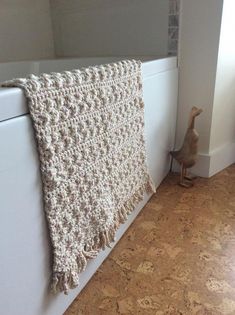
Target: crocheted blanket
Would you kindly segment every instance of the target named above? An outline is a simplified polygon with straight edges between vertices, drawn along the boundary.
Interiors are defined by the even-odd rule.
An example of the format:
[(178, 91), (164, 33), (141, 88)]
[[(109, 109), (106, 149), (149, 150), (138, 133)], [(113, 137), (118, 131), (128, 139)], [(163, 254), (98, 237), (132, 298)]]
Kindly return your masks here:
[(28, 105), (35, 132), (40, 161), (45, 211), (48, 223), (53, 250), (53, 266), (52, 287), (54, 291), (62, 291), (67, 294), (68, 290), (78, 285), (79, 275), (85, 268), (87, 264), (87, 260), (96, 256), (100, 250), (114, 241), (115, 233), (120, 224), (124, 222), (135, 207), (142, 199), (145, 191), (154, 191), (154, 186), (147, 171), (144, 135), (144, 105), (142, 97), (141, 62), (132, 60), (60, 73), (43, 74), (39, 76), (32, 75), (25, 79), (17, 79), (5, 82), (3, 86), (16, 86), (22, 88), (27, 98)]

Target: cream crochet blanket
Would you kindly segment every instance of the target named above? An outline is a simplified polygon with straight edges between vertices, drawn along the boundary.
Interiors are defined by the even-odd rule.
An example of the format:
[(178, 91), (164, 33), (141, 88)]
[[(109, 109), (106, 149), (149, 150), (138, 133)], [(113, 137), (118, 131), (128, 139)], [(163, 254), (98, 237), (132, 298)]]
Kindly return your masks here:
[(38, 148), (43, 186), (45, 211), (48, 222), (53, 249), (53, 266), (52, 287), (54, 291), (61, 291), (65, 293), (78, 285), (79, 275), (86, 267), (88, 259), (95, 257), (101, 249), (113, 242), (116, 230), (125, 220), (142, 198), (145, 191), (155, 191), (147, 170), (144, 137), (144, 105), (142, 97), (141, 62), (134, 61), (125, 61), (68, 72), (44, 74), (38, 77), (32, 75), (26, 79), (17, 79), (5, 82), (3, 86), (17, 86), (24, 90), (33, 122)]

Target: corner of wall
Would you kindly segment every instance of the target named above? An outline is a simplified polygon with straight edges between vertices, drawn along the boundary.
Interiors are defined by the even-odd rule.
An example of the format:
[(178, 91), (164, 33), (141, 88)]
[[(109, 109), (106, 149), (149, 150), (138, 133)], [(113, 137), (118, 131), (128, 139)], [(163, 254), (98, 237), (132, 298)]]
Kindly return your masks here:
[[(215, 93), (215, 88), (218, 58), (222, 11), (223, 6), (221, 0), (201, 0), (197, 1), (191, 0), (181, 0), (180, 15), (179, 46), (179, 95), (176, 142), (177, 147), (180, 146), (187, 127), (188, 116), (191, 106), (195, 105), (202, 107), (204, 111), (201, 117), (197, 120), (196, 125), (200, 135), (199, 152), (199, 158), (197, 164), (192, 170), (196, 174), (203, 177), (209, 177), (214, 172), (215, 166), (210, 166), (216, 164), (215, 157), (210, 155), (210, 143), (212, 116)], [(208, 12), (212, 18), (208, 20)]]

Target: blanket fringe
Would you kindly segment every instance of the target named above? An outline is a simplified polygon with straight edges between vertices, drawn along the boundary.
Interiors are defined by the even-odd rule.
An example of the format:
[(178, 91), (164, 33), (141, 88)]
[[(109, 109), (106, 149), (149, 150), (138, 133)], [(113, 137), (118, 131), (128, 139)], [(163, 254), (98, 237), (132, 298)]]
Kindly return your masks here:
[(51, 288), (54, 293), (63, 292), (67, 295), (69, 290), (74, 288), (78, 286), (79, 282), (79, 274), (86, 268), (88, 260), (96, 257), (102, 248), (104, 250), (106, 246), (111, 247), (111, 243), (115, 241), (115, 236), (116, 232), (120, 225), (124, 223), (127, 219), (128, 215), (135, 209), (139, 202), (143, 200), (144, 192), (153, 193), (155, 192), (155, 186), (152, 180), (150, 178), (119, 210), (115, 218), (114, 225), (108, 230), (101, 232), (98, 237), (94, 238), (91, 246), (86, 246), (83, 251), (78, 253), (77, 260), (77, 270), (72, 270), (65, 272), (54, 272), (52, 277), (52, 281)]

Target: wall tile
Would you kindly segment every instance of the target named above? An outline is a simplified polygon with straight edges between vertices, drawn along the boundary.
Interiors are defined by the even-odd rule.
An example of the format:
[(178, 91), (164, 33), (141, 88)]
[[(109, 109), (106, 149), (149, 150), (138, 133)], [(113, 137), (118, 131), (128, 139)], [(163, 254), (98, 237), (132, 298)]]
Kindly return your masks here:
[(177, 55), (178, 51), (178, 43), (179, 23), (179, 18), (180, 4), (180, 0), (169, 0), (169, 7), (168, 26), (168, 55)]

